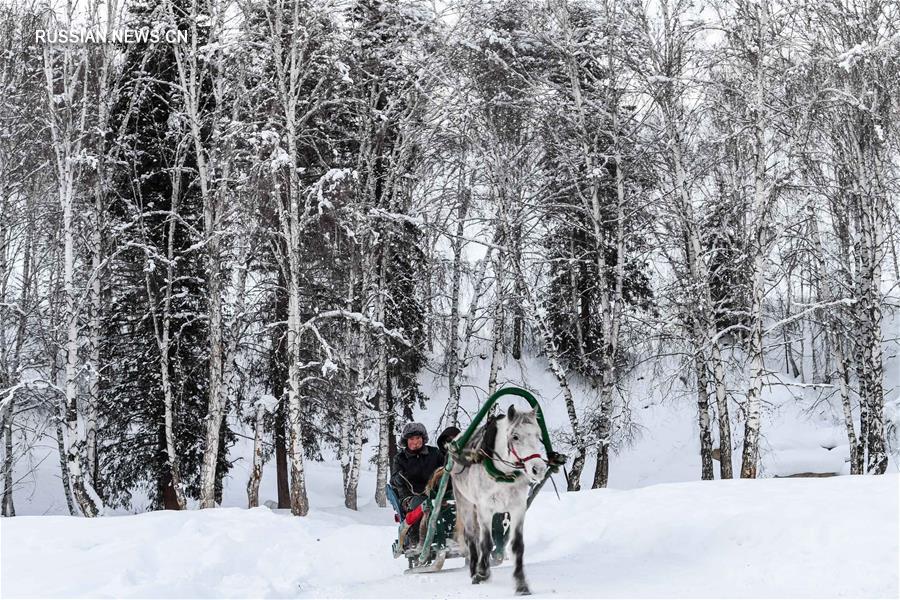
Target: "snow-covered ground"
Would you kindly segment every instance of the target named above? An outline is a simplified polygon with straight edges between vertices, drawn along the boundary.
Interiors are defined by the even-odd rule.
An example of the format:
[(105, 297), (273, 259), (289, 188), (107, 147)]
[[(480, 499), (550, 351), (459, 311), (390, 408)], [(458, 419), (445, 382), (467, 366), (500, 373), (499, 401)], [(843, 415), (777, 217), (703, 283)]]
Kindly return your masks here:
[[(526, 572), (536, 597), (898, 597), (898, 515), (900, 511), (900, 477), (838, 477), (827, 479), (780, 479), (659, 484), (631, 490), (596, 490), (564, 495), (558, 501), (551, 489), (544, 489), (526, 519)], [(124, 597), (183, 598), (206, 597), (308, 597), (501, 598), (513, 595), (510, 563), (495, 568), (491, 582), (473, 587), (460, 559), (447, 561), (445, 573), (404, 576), (405, 560), (391, 558), (390, 546), (396, 531), (389, 512), (366, 500), (358, 513), (343, 509), (337, 488), (334, 494), (316, 494), (309, 517), (296, 519), (283, 511), (232, 508), (181, 512), (159, 512), (94, 519), (63, 517), (21, 517), (1, 520), (0, 594), (4, 597)], [(323, 466), (310, 472), (312, 490), (340, 475)]]
[[(549, 484), (531, 509), (526, 524), (526, 573), (537, 596), (581, 597), (898, 597), (900, 483), (897, 456), (891, 458), (888, 477), (845, 476), (821, 479), (767, 479), (802, 472), (847, 474), (848, 449), (837, 399), (782, 375), (765, 387), (759, 480), (701, 482), (695, 395), (679, 383), (677, 372), (645, 370), (629, 380), (631, 440), (618, 440), (611, 461), (609, 489), (566, 494), (558, 502)], [(265, 508), (244, 510), (252, 444), (243, 438), (229, 453), (235, 464), (224, 483), (223, 509), (144, 513), (148, 501), (136, 493), (134, 506), (107, 511), (108, 517), (92, 520), (59, 516), (66, 513), (55, 443), (46, 442), (17, 467), (16, 518), (0, 520), (0, 595), (4, 597), (402, 597), (407, 598), (508, 597), (513, 590), (510, 565), (500, 566), (489, 583), (472, 587), (460, 560), (448, 561), (444, 574), (404, 576), (405, 561), (393, 559), (389, 548), (396, 532), (390, 510), (374, 506), (374, 466), (364, 461), (359, 488), (361, 510), (355, 513), (343, 507), (340, 469), (331, 457), (324, 463), (306, 463), (311, 514), (303, 519)], [(509, 361), (501, 371), (500, 384), (520, 385), (537, 393), (552, 432), (563, 433), (570, 428), (558, 386), (542, 359), (528, 356), (521, 361)], [(490, 360), (475, 360), (466, 371), (461, 420), (465, 423), (483, 402)], [(446, 397), (445, 380), (423, 373), (419, 381), (430, 403), (415, 415), (434, 433)], [(888, 399), (896, 403), (900, 380), (900, 359), (891, 355), (886, 368)], [(739, 468), (743, 425), (737, 405), (732, 404), (734, 467)], [(275, 499), (274, 460), (265, 465), (260, 500)], [(580, 412), (589, 408), (597, 393), (575, 380), (572, 384)], [(582, 478), (589, 488), (594, 464), (589, 460)]]

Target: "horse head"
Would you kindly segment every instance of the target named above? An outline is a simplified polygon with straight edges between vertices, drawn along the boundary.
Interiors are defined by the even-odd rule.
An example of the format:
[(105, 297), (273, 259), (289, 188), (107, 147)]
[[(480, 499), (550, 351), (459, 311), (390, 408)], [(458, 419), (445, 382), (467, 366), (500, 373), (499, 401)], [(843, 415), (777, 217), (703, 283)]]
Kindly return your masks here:
[(543, 479), (548, 467), (541, 431), (535, 410), (517, 411), (514, 406), (510, 405), (505, 419), (500, 419), (498, 423), (498, 432), (495, 448), (496, 453), (505, 457), (504, 462), (524, 472), (527, 478), (533, 483), (538, 483)]

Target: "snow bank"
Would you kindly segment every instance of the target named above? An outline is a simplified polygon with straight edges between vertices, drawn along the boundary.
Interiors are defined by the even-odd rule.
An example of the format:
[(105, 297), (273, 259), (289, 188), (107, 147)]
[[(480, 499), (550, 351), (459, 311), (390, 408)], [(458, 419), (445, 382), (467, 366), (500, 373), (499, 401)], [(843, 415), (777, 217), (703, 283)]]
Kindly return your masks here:
[[(536, 596), (584, 597), (898, 597), (898, 505), (900, 476), (883, 477), (701, 482), (658, 485), (631, 490), (600, 490), (564, 495), (560, 502), (549, 489), (536, 501), (526, 521), (526, 572)], [(0, 583), (3, 597), (395, 597), (420, 598), (509, 597), (513, 590), (510, 564), (503, 564), (488, 583), (472, 587), (460, 559), (447, 562), (447, 573), (403, 576), (404, 561), (391, 559), (390, 545), (395, 532), (390, 511), (368, 504), (358, 513), (334, 506), (314, 507), (307, 518), (295, 518), (283, 511), (232, 508), (183, 512), (159, 512), (90, 520), (56, 516), (11, 518), (0, 521)]]

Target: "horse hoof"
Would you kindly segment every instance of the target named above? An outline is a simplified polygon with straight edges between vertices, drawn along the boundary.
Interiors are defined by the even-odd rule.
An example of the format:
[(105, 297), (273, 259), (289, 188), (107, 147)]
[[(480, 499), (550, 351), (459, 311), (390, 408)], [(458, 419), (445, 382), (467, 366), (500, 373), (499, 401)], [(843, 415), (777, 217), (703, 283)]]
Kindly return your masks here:
[(523, 596), (531, 595), (531, 592), (528, 586), (517, 586), (516, 591), (516, 595)]
[(472, 584), (478, 584), (484, 581), (487, 581), (490, 577), (489, 573), (486, 574), (482, 573), (477, 573), (472, 576)]

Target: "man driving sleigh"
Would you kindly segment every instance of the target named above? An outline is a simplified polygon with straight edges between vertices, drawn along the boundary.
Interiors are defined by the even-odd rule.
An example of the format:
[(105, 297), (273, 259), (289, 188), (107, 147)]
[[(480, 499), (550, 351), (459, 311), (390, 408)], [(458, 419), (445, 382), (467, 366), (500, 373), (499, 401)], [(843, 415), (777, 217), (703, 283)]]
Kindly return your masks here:
[(400, 532), (406, 547), (416, 545), (420, 540), (418, 524), (423, 516), (422, 504), (427, 498), (429, 483), (437, 470), (443, 467), (446, 461), (446, 444), (459, 434), (460, 430), (455, 427), (448, 427), (439, 435), (437, 447), (427, 445), (428, 435), (426, 428), (421, 423), (413, 422), (403, 426), (400, 442), (400, 448), (394, 457), (391, 467), (392, 476), (387, 491), (388, 497), (404, 524)]

